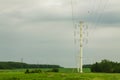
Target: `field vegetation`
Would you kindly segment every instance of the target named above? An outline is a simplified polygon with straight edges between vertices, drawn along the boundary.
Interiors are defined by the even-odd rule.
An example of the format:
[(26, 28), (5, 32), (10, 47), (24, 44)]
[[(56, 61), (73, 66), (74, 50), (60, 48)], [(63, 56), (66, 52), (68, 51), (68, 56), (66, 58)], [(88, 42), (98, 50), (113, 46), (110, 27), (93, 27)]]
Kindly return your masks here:
[(120, 73), (120, 63), (107, 60), (102, 60), (101, 62), (97, 62), (91, 66), (91, 71), (94, 72), (99, 72), (112, 73)]
[(113, 73), (115, 74), (111, 73), (92, 73), (91, 74), (90, 69), (86, 68), (84, 68), (84, 73), (81, 74), (81, 73), (74, 72), (77, 70), (70, 68), (61, 68), (60, 67), (59, 72), (46, 72), (49, 70), (53, 70), (48, 68), (47, 69), (43, 69), (43, 68), (41, 69), (30, 69), (30, 71), (35, 70), (41, 70), (41, 72), (37, 73), (31, 73), (27, 74), (25, 73), (26, 69), (22, 69), (10, 70), (0, 70), (0, 80), (120, 80), (120, 74), (116, 73), (117, 74)]
[(109, 71), (115, 71), (119, 72), (120, 68), (119, 70), (120, 66), (119, 68), (119, 63), (115, 62), (116, 63), (106, 60), (104, 60), (98, 63), (97, 61), (95, 64), (91, 65), (84, 65), (83, 71), (82, 75), (81, 73), (77, 73), (77, 69), (75, 68), (65, 68), (61, 67), (58, 65), (42, 65), (30, 64), (15, 62), (0, 62), (0, 80), (120, 80), (120, 73), (115, 73), (115, 72), (113, 73)]

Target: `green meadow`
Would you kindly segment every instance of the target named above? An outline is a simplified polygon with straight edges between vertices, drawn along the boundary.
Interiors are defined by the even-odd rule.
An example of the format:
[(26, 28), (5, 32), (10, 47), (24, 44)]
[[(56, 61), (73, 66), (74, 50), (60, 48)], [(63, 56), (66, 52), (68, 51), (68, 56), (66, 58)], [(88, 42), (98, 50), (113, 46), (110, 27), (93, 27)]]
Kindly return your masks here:
[(84, 73), (81, 74), (81, 73), (74, 72), (76, 71), (76, 69), (72, 69), (68, 68), (69, 69), (62, 68), (58, 70), (60, 71), (56, 73), (54, 72), (45, 72), (46, 70), (50, 70), (48, 69), (40, 69), (44, 72), (38, 73), (33, 73), (25, 74), (25, 69), (21, 69), (20, 71), (20, 69), (12, 70), (0, 70), (0, 80), (120, 80), (120, 74), (116, 73), (112, 74), (114, 73), (92, 73), (91, 74), (90, 69), (86, 68), (85, 70), (84, 68)]

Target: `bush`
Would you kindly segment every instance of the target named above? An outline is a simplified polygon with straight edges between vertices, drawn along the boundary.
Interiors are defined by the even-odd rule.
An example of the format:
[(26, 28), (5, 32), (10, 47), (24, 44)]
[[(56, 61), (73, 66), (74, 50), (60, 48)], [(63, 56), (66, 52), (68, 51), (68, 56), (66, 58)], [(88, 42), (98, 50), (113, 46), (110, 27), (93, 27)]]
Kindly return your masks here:
[(29, 70), (28, 68), (25, 72), (25, 74), (30, 73), (41, 73), (43, 71), (39, 70), (35, 70), (29, 71)]
[(40, 70), (33, 70), (29, 73), (39, 73), (43, 71)]
[(54, 68), (53, 67), (52, 72), (59, 72), (59, 69), (58, 68)]
[(20, 80), (20, 78), (14, 77), (10, 78), (7, 80)]
[(107, 60), (102, 60), (102, 61), (98, 63), (99, 62), (97, 62), (91, 66), (91, 71), (94, 72), (99, 72), (112, 73), (120, 73), (120, 63), (114, 62)]
[(30, 73), (29, 69), (26, 69), (25, 74)]

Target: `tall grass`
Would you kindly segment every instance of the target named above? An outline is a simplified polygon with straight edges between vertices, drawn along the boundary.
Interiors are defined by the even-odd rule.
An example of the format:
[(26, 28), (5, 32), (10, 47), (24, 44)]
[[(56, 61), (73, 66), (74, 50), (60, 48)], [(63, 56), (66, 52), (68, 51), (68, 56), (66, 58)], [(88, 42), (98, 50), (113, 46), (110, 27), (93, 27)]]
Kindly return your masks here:
[[(14, 71), (16, 70), (12, 71), (14, 70), (9, 71), (11, 70), (7, 71), (1, 70), (0, 73), (0, 80), (120, 80), (120, 74), (116, 74), (102, 73), (89, 73), (91, 72), (87, 73), (89, 72), (85, 73), (85, 72), (82, 74), (74, 72), (72, 72), (72, 70), (74, 71), (74, 69), (68, 68), (69, 69), (60, 68), (60, 72), (59, 73), (47, 72), (39, 73), (35, 73), (25, 74), (23, 69), (21, 72), (20, 70), (18, 71), (19, 70)], [(89, 71), (89, 69), (84, 69), (85, 71)], [(42, 69), (45, 70), (47, 69)]]

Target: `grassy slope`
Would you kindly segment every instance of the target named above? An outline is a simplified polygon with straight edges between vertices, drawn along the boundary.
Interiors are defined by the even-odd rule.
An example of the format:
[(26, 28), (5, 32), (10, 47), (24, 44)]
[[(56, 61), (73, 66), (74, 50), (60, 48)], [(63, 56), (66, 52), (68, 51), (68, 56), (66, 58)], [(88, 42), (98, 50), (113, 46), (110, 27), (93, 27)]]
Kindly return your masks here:
[[(85, 73), (81, 74), (79, 73), (75, 73), (69, 72), (72, 70), (70, 69), (62, 69), (60, 71), (62, 72), (58, 73), (42, 73), (28, 74), (24, 74), (24, 72), (20, 71), (22, 72), (16, 71), (0, 71), (0, 80), (120, 80), (120, 74), (112, 74), (106, 73), (108, 74), (104, 73)], [(62, 71), (67, 71), (67, 73), (66, 73)]]

